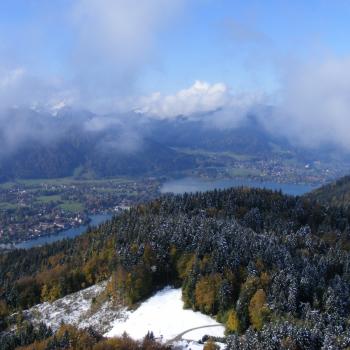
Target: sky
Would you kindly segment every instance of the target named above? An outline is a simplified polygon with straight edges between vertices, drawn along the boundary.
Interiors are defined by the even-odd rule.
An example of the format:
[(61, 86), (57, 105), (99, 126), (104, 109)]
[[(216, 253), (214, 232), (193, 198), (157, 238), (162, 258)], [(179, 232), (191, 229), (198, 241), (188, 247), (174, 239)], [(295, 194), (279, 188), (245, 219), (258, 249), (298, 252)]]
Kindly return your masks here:
[[(315, 145), (326, 142), (335, 142), (350, 150), (350, 143), (347, 139), (350, 125), (347, 112), (350, 108), (350, 85), (349, 81), (350, 61), (350, 2), (343, 0), (296, 0), (292, 1), (280, 0), (249, 1), (225, 0), (4, 0), (0, 2), (0, 107), (19, 105), (74, 105), (101, 113), (123, 111), (133, 109), (161, 118), (168, 118), (220, 109), (223, 113), (215, 115), (218, 122), (214, 125), (235, 125), (250, 111), (262, 105), (274, 105), (276, 113), (261, 117), (273, 132), (288, 123), (289, 129), (283, 128), (285, 135), (304, 144)], [(306, 136), (301, 135), (306, 127), (309, 131)], [(329, 129), (335, 134), (330, 138)], [(320, 127), (314, 130), (316, 121)]]
[[(191, 84), (196, 80), (202, 80), (214, 83), (220, 81), (237, 88), (271, 90), (275, 89), (278, 78), (274, 68), (278, 61), (290, 58), (303, 58), (320, 50), (329, 51), (338, 55), (350, 54), (348, 40), (350, 33), (350, 3), (344, 0), (326, 1), (322, 0), (294, 1), (275, 0), (259, 1), (213, 0), (167, 0), (149, 1), (139, 0), (140, 3), (149, 3), (150, 11), (144, 13), (144, 17), (152, 17), (149, 21), (150, 31), (152, 50), (137, 79), (137, 86), (144, 94), (158, 90), (169, 93), (173, 92)], [(79, 36), (83, 26), (76, 17), (77, 8), (88, 8), (95, 1), (98, 7), (112, 8), (116, 11), (126, 5), (126, 1), (44, 0), (2, 0), (0, 4), (0, 48), (2, 63), (10, 67), (21, 66), (38, 75), (54, 75), (68, 79), (74, 78), (73, 63), (77, 41), (82, 40)], [(91, 31), (94, 31), (94, 16), (87, 16), (85, 20), (92, 26)], [(162, 23), (162, 7), (174, 12), (165, 14), (165, 23)], [(118, 48), (121, 50), (129, 44), (126, 42)], [(132, 22), (131, 25), (137, 27), (139, 23)], [(90, 43), (92, 49), (94, 44)]]

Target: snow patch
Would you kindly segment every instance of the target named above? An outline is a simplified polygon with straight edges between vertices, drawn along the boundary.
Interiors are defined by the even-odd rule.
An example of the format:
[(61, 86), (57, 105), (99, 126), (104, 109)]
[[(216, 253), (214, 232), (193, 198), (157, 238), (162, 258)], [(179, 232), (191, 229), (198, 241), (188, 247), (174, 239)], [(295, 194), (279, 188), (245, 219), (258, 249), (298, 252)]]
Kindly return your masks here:
[[(178, 350), (203, 350), (205, 345), (198, 342), (192, 341), (186, 341), (182, 340), (182, 341), (175, 342), (171, 345), (173, 345), (173, 349)], [(226, 348), (226, 344), (217, 342), (216, 345), (218, 345), (220, 349), (220, 350), (224, 350)]]
[[(224, 337), (224, 327), (212, 318), (201, 313), (190, 310), (185, 310), (183, 307), (182, 294), (181, 289), (176, 289), (168, 287), (160, 291), (140, 305), (140, 307), (134, 311), (126, 311), (127, 320), (116, 320), (113, 324), (113, 328), (104, 335), (108, 337), (120, 336), (125, 332), (134, 339), (142, 339), (151, 330), (155, 337), (165, 342), (182, 338), (181, 334), (185, 332), (184, 336), (187, 340), (188, 333), (192, 337), (196, 337), (195, 341), (200, 339), (207, 334)], [(192, 329), (206, 326), (216, 326), (203, 328), (196, 330)]]
[(125, 317), (120, 307), (113, 305), (111, 301), (105, 301), (95, 310), (93, 306), (94, 300), (104, 292), (107, 282), (103, 282), (75, 293), (66, 296), (51, 303), (47, 302), (37, 305), (24, 312), (25, 317), (31, 320), (36, 324), (42, 322), (51, 327), (55, 331), (59, 328), (62, 323), (74, 325), (81, 329), (91, 327), (100, 332), (105, 332), (111, 329), (112, 322), (116, 319)]
[(120, 336), (125, 332), (134, 339), (142, 339), (151, 330), (158, 341), (174, 345), (174, 349), (182, 349), (203, 350), (203, 344), (198, 343), (204, 335), (219, 337), (224, 337), (224, 327), (212, 318), (201, 313), (183, 309), (182, 290), (166, 287), (144, 302), (133, 312), (123, 307), (114, 305), (108, 299), (97, 305), (93, 302), (104, 293), (107, 282), (102, 282), (86, 289), (66, 296), (52, 303), (46, 302), (35, 306), (28, 310), (24, 311), (24, 316), (35, 324), (43, 322), (55, 331), (59, 328), (62, 323), (74, 325), (81, 329), (91, 327), (102, 334), (108, 337)]

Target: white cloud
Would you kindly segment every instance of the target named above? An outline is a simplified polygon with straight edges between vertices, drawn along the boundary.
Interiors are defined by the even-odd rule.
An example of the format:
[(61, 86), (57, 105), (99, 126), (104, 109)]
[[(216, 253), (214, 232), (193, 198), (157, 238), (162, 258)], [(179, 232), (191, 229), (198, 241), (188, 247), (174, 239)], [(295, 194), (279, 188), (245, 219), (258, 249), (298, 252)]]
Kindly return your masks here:
[(292, 142), (314, 147), (324, 144), (334, 144), (350, 151), (350, 57), (341, 57), (329, 56), (311, 60), (306, 63), (300, 63), (288, 66), (281, 82), (282, 88), (279, 95), (276, 112), (264, 119), (269, 130), (288, 136)]
[[(29, 85), (35, 82), (33, 80), (27, 73), (23, 67), (17, 67), (12, 69), (0, 68), (0, 105), (8, 107), (12, 105), (16, 105), (20, 103), (31, 103), (33, 99), (32, 93), (28, 94), (27, 90)], [(38, 85), (34, 91), (38, 89)]]
[(102, 108), (106, 111), (106, 105), (114, 106), (116, 96), (129, 94), (136, 80), (148, 64), (154, 60), (158, 35), (168, 26), (172, 19), (176, 17), (184, 2), (184, 0), (78, 0), (73, 9), (72, 17), (73, 29), (76, 36), (73, 51), (74, 61), (73, 70), (76, 75), (76, 83), (80, 86), (82, 102), (91, 105), (92, 100), (100, 113)]
[[(137, 111), (160, 119), (173, 118), (180, 116), (205, 119), (210, 124), (221, 127), (233, 126), (246, 117), (247, 113), (262, 99), (258, 94), (252, 94), (244, 93), (234, 94), (229, 90), (228, 86), (223, 83), (210, 84), (203, 81), (196, 81), (193, 85), (185, 89), (183, 89), (172, 95), (163, 95), (159, 92), (155, 93), (150, 96), (141, 98)], [(210, 116), (205, 115), (210, 112)]]
[[(15, 36), (21, 50), (11, 43), (0, 48), (2, 54), (0, 58), (0, 107), (18, 105), (36, 105), (45, 103), (52, 99), (52, 104), (57, 104), (64, 100), (65, 104), (74, 103), (76, 107), (90, 109), (98, 113), (111, 112), (120, 106), (126, 97), (135, 93), (136, 82), (149, 65), (156, 66), (158, 38), (173, 24), (188, 1), (182, 0), (75, 0), (63, 5), (51, 5), (37, 14), (35, 24), (31, 25), (31, 31), (26, 30), (26, 23), (19, 22), (21, 35)], [(59, 30), (65, 43), (53, 62), (47, 63), (55, 45), (47, 41), (46, 31), (50, 32), (55, 22), (59, 23)], [(58, 68), (55, 74), (55, 68), (56, 64)], [(45, 34), (39, 35), (38, 31)], [(49, 24), (47, 18), (51, 19)]]
[(229, 95), (228, 89), (226, 85), (222, 83), (211, 84), (201, 81), (196, 81), (193, 85), (188, 88), (179, 91), (173, 95), (163, 95), (159, 92), (154, 93), (150, 96), (142, 98), (140, 102), (142, 107), (139, 108), (139, 112), (154, 116), (161, 118), (169, 118), (176, 117), (181, 115), (185, 116), (189, 116), (196, 113), (201, 113), (215, 110), (222, 107), (228, 103)]
[(175, 118), (179, 116), (182, 116), (203, 121), (207, 127), (212, 127), (220, 129), (231, 128), (237, 127), (245, 121), (250, 112), (254, 112), (257, 107), (266, 99), (261, 93), (249, 93), (245, 92), (233, 93), (226, 84), (222, 83), (209, 84), (203, 81), (196, 81), (193, 85), (185, 89), (183, 89), (172, 95), (163, 95), (159, 92), (155, 93), (150, 96), (141, 98), (137, 112), (156, 118), (163, 119)]
[(4, 71), (2, 72), (2, 76), (0, 78), (0, 87), (1, 91), (10, 89), (14, 86), (17, 85), (18, 81), (21, 80), (25, 73), (24, 69), (20, 67), (19, 67), (9, 71)]
[(52, 79), (34, 76), (23, 67), (5, 68), (0, 66), (0, 110), (13, 107), (29, 107), (41, 109), (42, 108), (49, 109), (52, 107), (54, 110), (64, 103), (65, 105), (74, 103), (76, 91), (67, 89), (59, 79), (51, 78)]

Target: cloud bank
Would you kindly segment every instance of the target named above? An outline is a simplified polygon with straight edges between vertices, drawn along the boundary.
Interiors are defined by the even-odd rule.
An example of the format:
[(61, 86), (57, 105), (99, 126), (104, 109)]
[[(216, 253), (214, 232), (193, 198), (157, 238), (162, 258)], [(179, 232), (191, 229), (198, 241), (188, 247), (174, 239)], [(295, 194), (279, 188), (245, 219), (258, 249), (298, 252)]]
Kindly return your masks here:
[(164, 95), (158, 92), (146, 97), (141, 98), (139, 112), (158, 119), (174, 118), (181, 116), (202, 119), (209, 126), (220, 128), (233, 128), (241, 125), (249, 114), (254, 114), (272, 134), (288, 138), (292, 144), (312, 148), (329, 145), (338, 147), (350, 153), (350, 56), (320, 56), (303, 61), (285, 63), (281, 70), (280, 87), (273, 96), (268, 96), (261, 93), (233, 93), (225, 83), (210, 84), (203, 81), (197, 81), (191, 86), (170, 95)]
[[(27, 34), (20, 35), (18, 46), (34, 46), (25, 52), (12, 43), (6, 47), (0, 46), (2, 56), (0, 60), (0, 107), (17, 105), (48, 104), (64, 99), (77, 106), (90, 109), (96, 112), (109, 112), (122, 104), (120, 100), (134, 92), (135, 82), (148, 66), (156, 64), (157, 59), (156, 54), (159, 35), (171, 25), (185, 5), (185, 0), (75, 0), (62, 5), (52, 5), (47, 16), (64, 30), (59, 29), (59, 35), (64, 35), (66, 48), (59, 52), (60, 60), (59, 64), (61, 76), (46, 70), (40, 71), (40, 62), (56, 59), (45, 52), (48, 38), (43, 35), (33, 34), (34, 38)], [(31, 25), (38, 32), (45, 33), (49, 21), (42, 17), (35, 18), (36, 23)], [(52, 13), (53, 9), (65, 13), (60, 15)], [(29, 31), (25, 23), (20, 32)], [(19, 56), (12, 64), (11, 56)], [(0, 33), (5, 37), (5, 33)]]
[(324, 58), (318, 58), (305, 62), (296, 63), (285, 68), (285, 72), (281, 80), (281, 85), (274, 113), (264, 117), (265, 124), (271, 131), (288, 137), (292, 142), (309, 147), (316, 147), (329, 144), (338, 146), (349, 152), (350, 150), (350, 56), (342, 57), (328, 56)]
[(73, 51), (73, 66), (75, 74), (76, 83), (79, 88), (83, 104), (92, 99), (96, 105), (90, 107), (98, 110), (115, 107), (116, 99), (126, 95), (131, 92), (135, 82), (146, 66), (150, 65), (155, 58), (157, 40), (158, 36), (178, 14), (184, 4), (184, 0), (78, 0), (72, 11), (72, 23), (76, 39), (76, 45)]
[[(279, 87), (272, 97), (262, 93), (232, 90), (225, 82), (209, 83), (202, 77), (192, 85), (172, 94), (157, 92), (148, 96), (139, 97), (134, 88), (145, 69), (156, 62), (158, 38), (179, 16), (190, 0), (77, 0), (68, 3), (67, 13), (61, 25), (68, 29), (70, 43), (67, 56), (62, 63), (62, 76), (32, 70), (28, 61), (45, 61), (39, 49), (30, 53), (31, 59), (15, 60), (11, 66), (13, 52), (0, 59), (0, 125), (3, 144), (11, 148), (21, 140), (37, 137), (42, 138), (47, 132), (43, 121), (40, 133), (36, 133), (31, 119), (32, 113), (25, 113), (11, 124), (8, 114), (1, 111), (17, 106), (17, 115), (23, 106), (38, 109), (44, 106), (53, 112), (66, 105), (92, 110), (99, 115), (109, 112), (117, 114), (118, 110), (137, 110), (140, 118), (172, 119), (181, 116), (203, 120), (208, 127), (223, 128), (233, 128), (241, 125), (249, 114), (254, 114), (271, 133), (288, 137), (292, 143), (309, 147), (331, 144), (350, 152), (350, 56), (319, 54), (294, 62), (283, 60), (276, 62), (276, 77), (280, 74)], [(268, 40), (263, 34), (237, 21), (230, 21), (227, 25), (234, 42), (258, 44)], [(116, 117), (93, 119), (87, 127), (99, 131), (119, 124)], [(130, 135), (131, 145), (138, 143), (138, 129), (129, 124), (125, 135)], [(45, 31), (45, 20), (40, 30)], [(266, 114), (266, 105), (271, 106)], [(2, 55), (7, 53), (1, 48)]]
[(62, 89), (61, 82), (57, 79), (42, 78), (31, 74), (28, 70), (23, 67), (17, 67), (12, 69), (0, 67), (0, 109), (11, 107), (32, 107), (40, 105), (45, 106), (55, 105), (60, 101), (64, 101), (68, 104), (73, 102), (73, 96), (72, 92)]

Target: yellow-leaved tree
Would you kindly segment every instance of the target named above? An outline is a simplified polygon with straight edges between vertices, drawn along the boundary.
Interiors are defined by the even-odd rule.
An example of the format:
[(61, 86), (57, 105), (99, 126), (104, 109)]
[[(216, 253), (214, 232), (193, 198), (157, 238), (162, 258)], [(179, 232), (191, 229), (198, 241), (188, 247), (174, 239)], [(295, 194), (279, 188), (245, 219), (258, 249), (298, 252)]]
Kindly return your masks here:
[(258, 330), (262, 330), (261, 329), (266, 321), (270, 312), (270, 311), (266, 303), (266, 294), (263, 289), (258, 289), (253, 296), (250, 301), (249, 308), (249, 312), (250, 322), (254, 329)]
[(203, 350), (218, 350), (221, 348), (212, 340), (210, 340), (206, 342), (203, 348)]
[(213, 274), (201, 277), (197, 283), (195, 289), (195, 297), (196, 307), (201, 311), (208, 314), (215, 314), (217, 311), (217, 296), (220, 285), (222, 279), (220, 274)]
[(226, 331), (229, 333), (238, 332), (239, 328), (239, 319), (238, 319), (236, 311), (232, 309), (233, 310), (228, 311), (228, 313), (226, 325)]

